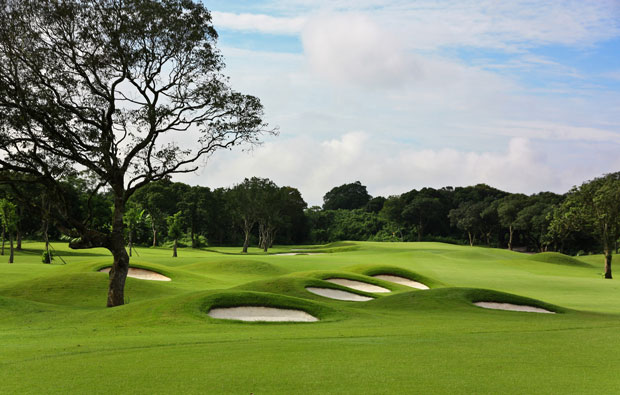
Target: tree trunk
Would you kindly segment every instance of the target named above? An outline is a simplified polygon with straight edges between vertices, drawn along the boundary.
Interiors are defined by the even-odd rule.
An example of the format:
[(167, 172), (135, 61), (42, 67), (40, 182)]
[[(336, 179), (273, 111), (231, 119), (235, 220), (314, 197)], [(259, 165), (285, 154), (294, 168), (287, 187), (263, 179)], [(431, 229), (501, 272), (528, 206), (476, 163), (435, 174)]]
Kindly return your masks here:
[(197, 248), (197, 244), (195, 238), (195, 233), (194, 226), (193, 223), (190, 229), (191, 233), (191, 240), (192, 248)]
[(174, 240), (173, 249), (173, 253), (172, 257), (177, 257), (177, 239)]
[(130, 230), (128, 234), (128, 241), (129, 257), (132, 257), (132, 251), (133, 247), (132, 242), (132, 231)]
[(11, 233), (9, 233), (10, 247), (10, 254), (8, 263), (13, 263), (14, 261), (14, 253), (13, 238), (13, 234)]
[(51, 258), (49, 250), (49, 241), (48, 232), (49, 222), (45, 219), (44, 226), (44, 236), (45, 244), (46, 258), (46, 262), (44, 263), (51, 264)]
[(249, 245), (250, 232), (246, 229), (244, 232), (245, 236), (244, 241), (243, 248), (242, 252), (247, 254)]
[(18, 227), (16, 231), (16, 250), (22, 250), (22, 235), (20, 230), (19, 227)]
[(114, 216), (110, 238), (109, 249), (113, 255), (113, 264), (109, 274), (109, 285), (107, 307), (113, 307), (125, 304), (124, 295), (124, 289), (129, 266), (129, 258), (125, 246), (125, 242), (123, 234), (123, 226), (124, 202), (121, 196), (115, 198)]
[(508, 249), (511, 250), (512, 250), (513, 244), (512, 246), (513, 239), (513, 235), (514, 231), (512, 225), (510, 225), (509, 228), (509, 234)]
[(604, 277), (607, 279), (612, 279), (612, 272), (611, 268), (612, 258), (612, 251), (607, 247), (606, 246), (604, 250), (605, 266), (605, 273)]
[(421, 221), (418, 226), (417, 233), (417, 240), (419, 243), (422, 239), (423, 231), (423, 227)]
[(473, 246), (474, 240), (472, 234), (472, 232), (470, 231), (468, 231), (468, 234), (470, 246)]
[(155, 247), (157, 246), (157, 231), (155, 227), (154, 221), (152, 221), (152, 228), (153, 238), (153, 242), (152, 246)]

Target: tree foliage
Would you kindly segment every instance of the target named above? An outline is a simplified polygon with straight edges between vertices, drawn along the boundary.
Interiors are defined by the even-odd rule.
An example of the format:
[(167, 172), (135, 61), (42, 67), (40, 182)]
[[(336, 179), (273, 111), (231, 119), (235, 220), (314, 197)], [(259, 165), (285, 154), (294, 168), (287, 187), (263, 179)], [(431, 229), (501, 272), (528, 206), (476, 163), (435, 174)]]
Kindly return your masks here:
[(62, 178), (84, 168), (93, 180), (91, 191), (94, 196), (103, 187), (111, 194), (114, 207), (110, 229), (94, 229), (66, 210), (61, 226), (64, 232), (75, 237), (72, 248), (107, 247), (114, 256), (108, 295), (108, 307), (124, 304), (124, 286), (128, 268), (128, 257), (125, 250), (123, 216), (128, 199), (138, 188), (176, 173), (190, 172), (196, 169), (196, 161), (218, 149), (229, 148), (241, 143), (256, 143), (262, 132), (268, 131), (262, 120), (262, 106), (257, 98), (233, 91), (222, 74), (223, 60), (215, 46), (217, 35), (211, 23), (211, 15), (201, 3), (188, 0), (107, 0), (84, 1), (6, 0), (0, 8), (0, 163), (2, 168), (31, 175), (57, 194), (55, 201), (68, 207), (60, 182)]

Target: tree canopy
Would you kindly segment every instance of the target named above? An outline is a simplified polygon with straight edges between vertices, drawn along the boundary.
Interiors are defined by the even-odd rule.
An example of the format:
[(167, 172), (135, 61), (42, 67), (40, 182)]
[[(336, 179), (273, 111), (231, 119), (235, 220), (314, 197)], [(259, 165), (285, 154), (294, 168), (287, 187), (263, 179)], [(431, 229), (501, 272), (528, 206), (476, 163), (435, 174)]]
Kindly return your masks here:
[(356, 182), (335, 187), (325, 194), (323, 198), (324, 203), (322, 208), (326, 210), (349, 209), (348, 210), (366, 207), (372, 197), (368, 194), (366, 186), (362, 185), (360, 181), (356, 181)]

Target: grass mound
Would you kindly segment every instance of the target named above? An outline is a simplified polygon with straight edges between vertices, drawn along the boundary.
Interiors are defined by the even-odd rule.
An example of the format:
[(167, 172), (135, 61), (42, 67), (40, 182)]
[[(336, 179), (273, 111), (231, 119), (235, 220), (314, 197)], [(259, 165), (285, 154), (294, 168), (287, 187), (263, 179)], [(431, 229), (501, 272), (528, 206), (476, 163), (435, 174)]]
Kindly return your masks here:
[(334, 242), (323, 245), (320, 245), (301, 248), (292, 249), (293, 252), (301, 253), (305, 252), (320, 253), (335, 253), (353, 251), (357, 250), (361, 247), (353, 242)]
[(460, 309), (468, 309), (476, 307), (472, 303), (479, 302), (494, 302), (537, 307), (559, 313), (567, 312), (568, 310), (561, 307), (538, 300), (513, 294), (486, 289), (449, 287), (451, 288), (446, 288), (434, 289), (423, 292), (418, 292), (414, 291), (387, 296), (368, 303), (370, 307), (392, 310), (437, 310)]
[[(108, 290), (108, 276), (104, 273), (73, 273), (71, 274), (47, 276), (24, 281), (0, 288), (0, 295), (44, 303), (78, 307), (105, 307), (105, 296)], [(133, 301), (137, 301), (170, 295), (174, 292), (165, 284), (128, 278), (126, 284), (126, 291)]]
[(184, 270), (195, 271), (201, 271), (215, 273), (243, 274), (271, 276), (285, 274), (284, 270), (270, 263), (258, 260), (221, 260), (223, 261), (209, 262), (203, 262), (184, 266)]
[(543, 252), (533, 255), (529, 256), (527, 259), (541, 262), (572, 266), (587, 266), (589, 265), (575, 258), (561, 253), (555, 252)]
[(285, 276), (271, 279), (252, 282), (237, 287), (237, 289), (252, 291), (280, 294), (298, 298), (318, 300), (319, 301), (325, 301), (324, 297), (319, 296), (306, 290), (307, 287), (324, 288), (350, 292), (358, 295), (370, 297), (375, 297), (373, 294), (348, 288), (343, 286), (322, 280), (321, 274), (316, 278), (304, 276), (296, 276)]
[(430, 288), (435, 288), (443, 286), (441, 282), (400, 267), (387, 265), (355, 265), (344, 269), (354, 272), (362, 274), (369, 277), (377, 275), (392, 275), (412, 280), (426, 285)]

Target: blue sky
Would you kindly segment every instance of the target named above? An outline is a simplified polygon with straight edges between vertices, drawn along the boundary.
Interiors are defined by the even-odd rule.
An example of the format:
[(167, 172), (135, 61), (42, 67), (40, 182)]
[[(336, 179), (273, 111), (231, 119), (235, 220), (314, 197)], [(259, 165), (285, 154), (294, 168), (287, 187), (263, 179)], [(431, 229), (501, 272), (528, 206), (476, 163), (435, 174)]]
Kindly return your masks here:
[(280, 129), (280, 136), (266, 138), (264, 144), (248, 152), (218, 152), (199, 173), (182, 176), (181, 181), (214, 187), (230, 186), (252, 176), (269, 177), (280, 185), (296, 186), (310, 204), (321, 204), (322, 195), (335, 185), (360, 180), (373, 196), (398, 194), (414, 188), (470, 185), (483, 182), (508, 191), (530, 193), (548, 190), (562, 193), (588, 179), (620, 169), (620, 3), (616, 1), (470, 1), (294, 0), (288, 1), (204, 1), (211, 12), (232, 85), (236, 90), (258, 96), (264, 104), (266, 121)]

